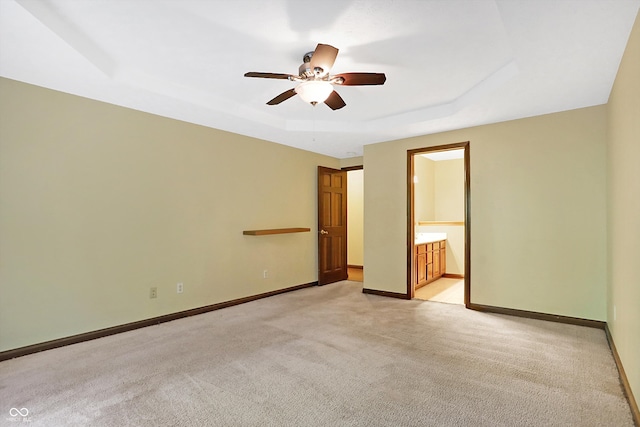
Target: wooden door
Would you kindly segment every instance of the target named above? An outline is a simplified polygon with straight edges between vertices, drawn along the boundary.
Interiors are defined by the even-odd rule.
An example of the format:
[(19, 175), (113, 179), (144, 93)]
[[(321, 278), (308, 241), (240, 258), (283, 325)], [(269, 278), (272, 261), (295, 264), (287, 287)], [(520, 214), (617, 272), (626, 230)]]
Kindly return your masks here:
[(322, 285), (347, 279), (348, 274), (347, 269), (347, 176), (346, 171), (337, 170), (319, 166), (318, 171), (318, 262), (319, 266), (318, 283)]

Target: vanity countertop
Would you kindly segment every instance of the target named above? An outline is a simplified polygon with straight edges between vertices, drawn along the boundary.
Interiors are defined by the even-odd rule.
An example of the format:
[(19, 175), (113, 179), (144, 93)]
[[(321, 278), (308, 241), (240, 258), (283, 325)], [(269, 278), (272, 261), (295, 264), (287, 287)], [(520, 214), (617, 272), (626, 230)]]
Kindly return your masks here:
[(435, 242), (447, 239), (447, 233), (418, 233), (415, 237), (415, 243), (416, 245)]

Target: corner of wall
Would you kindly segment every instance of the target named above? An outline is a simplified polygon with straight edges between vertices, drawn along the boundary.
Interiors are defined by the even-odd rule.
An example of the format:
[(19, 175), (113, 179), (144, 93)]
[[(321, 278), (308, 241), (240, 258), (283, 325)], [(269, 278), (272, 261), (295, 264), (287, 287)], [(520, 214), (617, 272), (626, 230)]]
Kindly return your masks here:
[(637, 397), (640, 393), (640, 322), (640, 312), (637, 306), (640, 299), (640, 272), (637, 268), (637, 261), (640, 257), (640, 201), (638, 197), (640, 193), (640, 170), (637, 166), (637, 160), (640, 156), (640, 120), (640, 55), (640, 13), (638, 13), (615, 80), (607, 106), (607, 294), (607, 323), (633, 394)]

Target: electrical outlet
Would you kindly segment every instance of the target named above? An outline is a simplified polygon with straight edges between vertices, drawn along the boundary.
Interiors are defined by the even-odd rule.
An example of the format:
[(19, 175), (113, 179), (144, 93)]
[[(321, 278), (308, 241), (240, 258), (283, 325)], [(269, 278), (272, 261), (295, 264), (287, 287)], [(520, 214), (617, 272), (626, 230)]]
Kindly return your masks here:
[(177, 283), (177, 287), (176, 289), (178, 294), (183, 293), (183, 283)]
[(152, 299), (157, 298), (157, 287), (151, 287), (150, 290), (150, 298)]
[(267, 269), (266, 269), (264, 270), (263, 271), (263, 279), (267, 279), (269, 277), (269, 273)]

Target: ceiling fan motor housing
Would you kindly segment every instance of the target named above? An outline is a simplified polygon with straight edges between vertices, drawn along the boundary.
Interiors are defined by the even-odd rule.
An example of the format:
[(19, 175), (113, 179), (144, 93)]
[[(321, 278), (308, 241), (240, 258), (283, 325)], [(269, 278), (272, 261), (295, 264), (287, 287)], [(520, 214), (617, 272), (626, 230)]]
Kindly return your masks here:
[(310, 65), (308, 62), (302, 64), (299, 68), (299, 76), (304, 79), (306, 78), (313, 77), (314, 75), (313, 71), (311, 70)]
[(311, 58), (313, 57), (314, 51), (304, 53), (303, 60), (303, 64), (299, 68), (299, 76), (304, 79), (309, 78), (318, 77), (324, 74), (324, 70), (320, 67), (311, 68)]
[(308, 64), (302, 64), (299, 69), (299, 77), (303, 79), (308, 79), (313, 78), (325, 80), (328, 80), (323, 68), (319, 67), (315, 67), (313, 70), (309, 68)]

